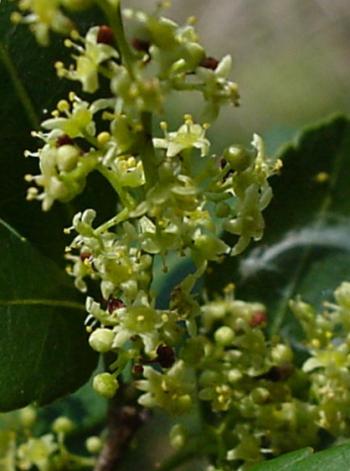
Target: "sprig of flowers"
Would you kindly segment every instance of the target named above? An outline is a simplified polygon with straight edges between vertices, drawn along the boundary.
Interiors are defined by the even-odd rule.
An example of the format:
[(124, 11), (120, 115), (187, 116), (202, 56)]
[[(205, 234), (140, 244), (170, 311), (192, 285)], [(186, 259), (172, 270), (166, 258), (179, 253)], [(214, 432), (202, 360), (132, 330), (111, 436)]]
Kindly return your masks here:
[[(55, 0), (46, 12), (42, 2), (18, 1), (22, 16), (14, 15), (14, 20), (28, 23), (40, 42), (47, 43), (50, 30), (65, 34), (65, 46), (73, 51), (73, 63), (68, 66), (56, 61), (57, 76), (81, 83), (84, 100), (74, 93), (59, 102), (51, 117), (42, 123), (44, 131), (33, 134), (44, 143), (38, 151), (25, 154), (39, 159), (40, 174), (25, 178), (36, 185), (28, 189), (28, 199), (40, 200), (45, 211), (56, 202), (68, 202), (84, 190), (88, 175), (94, 171), (103, 175), (118, 195), (119, 208), (111, 219), (96, 226), (96, 212), (89, 209), (75, 215), (70, 229), (76, 235), (67, 249), (68, 272), (75, 280), (76, 287), (86, 294), (86, 326), (91, 347), (102, 355), (108, 353), (107, 369), (94, 377), (93, 384), (96, 391), (110, 400), (126, 377), (140, 392), (139, 403), (146, 407), (159, 407), (178, 417), (200, 403), (205, 425), (200, 441), (206, 445), (215, 470), (246, 469), (257, 461), (306, 445), (319, 446), (319, 430), (325, 430), (334, 438), (349, 435), (349, 364), (348, 337), (349, 285), (344, 283), (335, 293), (337, 303), (320, 316), (298, 298), (290, 304), (305, 333), (305, 344), (309, 357), (300, 369), (296, 364), (292, 346), (281, 337), (268, 338), (265, 329), (268, 318), (264, 306), (235, 299), (233, 286), (227, 287), (223, 297), (209, 300), (193, 294), (196, 283), (206, 270), (209, 262), (243, 252), (253, 240), (260, 240), (264, 231), (264, 211), (273, 197), (269, 179), (280, 171), (281, 162), (267, 157), (262, 138), (255, 134), (250, 148), (234, 144), (213, 155), (208, 135), (209, 123), (216, 118), (223, 105), (238, 105), (238, 86), (229, 79), (232, 63), (230, 55), (217, 60), (209, 56), (199, 42), (192, 18), (183, 27), (162, 16), (162, 7), (152, 14), (127, 9), (123, 12), (124, 20), (138, 23), (140, 37), (130, 40), (125, 35), (120, 2), (116, 0), (95, 1), (106, 15), (107, 25), (95, 25), (84, 34), (77, 31), (65, 12), (90, 6), (91, 1)], [(166, 272), (168, 255), (191, 257), (195, 269), (174, 288), (167, 310), (156, 307), (158, 294), (152, 290), (155, 257), (161, 258)], [(169, 94), (175, 90), (200, 92), (205, 102), (203, 119), (196, 123), (189, 113), (174, 131), (164, 120), (160, 124), (161, 133), (153, 130), (152, 115), (161, 117)], [(176, 449), (197, 438), (187, 436), (180, 424), (176, 424), (169, 435)], [(223, 240), (222, 229), (238, 236), (232, 248)], [(36, 443), (28, 442), (21, 447), (23, 459), (27, 459)], [(40, 446), (46, 446), (48, 457), (56, 450), (51, 438), (45, 438)], [(94, 298), (88, 288), (91, 282), (100, 288)], [(100, 88), (101, 77), (109, 87)]]

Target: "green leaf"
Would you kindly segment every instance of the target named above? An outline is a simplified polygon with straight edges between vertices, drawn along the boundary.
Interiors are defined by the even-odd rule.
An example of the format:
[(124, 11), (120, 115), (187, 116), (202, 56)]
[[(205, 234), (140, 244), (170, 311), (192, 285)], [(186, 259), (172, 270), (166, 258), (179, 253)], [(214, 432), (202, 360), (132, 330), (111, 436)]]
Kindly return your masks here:
[(295, 465), (298, 464), (306, 458), (310, 456), (313, 452), (312, 448), (306, 448), (288, 453), (287, 453), (277, 458), (260, 463), (252, 467), (250, 471), (291, 471), (296, 470)]
[(319, 305), (324, 299), (331, 299), (332, 293), (339, 283), (350, 277), (350, 122), (344, 117), (337, 117), (313, 127), (306, 129), (296, 141), (281, 152), (280, 157), (283, 161), (283, 168), (280, 176), (275, 177), (272, 181), (274, 196), (271, 204), (265, 212), (266, 230), (262, 241), (258, 244), (252, 244), (248, 251), (241, 256), (234, 259), (226, 259), (222, 265), (213, 266), (213, 272), (206, 281), (209, 288), (218, 291), (228, 282), (235, 282), (237, 286), (237, 296), (245, 299), (265, 302), (269, 309), (271, 331), (275, 333), (284, 325), (293, 326), (293, 320), (288, 310), (288, 300), (299, 294), (307, 301)]
[(84, 305), (77, 301), (75, 293), (61, 270), (50, 260), (42, 255), (9, 226), (0, 220), (0, 258), (1, 262), (0, 279), (0, 313), (1, 325), (0, 348), (0, 410), (5, 411), (21, 407), (31, 402), (46, 403), (75, 390), (88, 379), (96, 364), (96, 354), (89, 348), (83, 324), (85, 313)]
[(326, 450), (313, 454), (309, 448), (286, 454), (278, 458), (264, 462), (253, 467), (250, 471), (321, 471), (349, 471), (350, 455), (350, 444), (345, 444), (340, 446), (330, 448)]

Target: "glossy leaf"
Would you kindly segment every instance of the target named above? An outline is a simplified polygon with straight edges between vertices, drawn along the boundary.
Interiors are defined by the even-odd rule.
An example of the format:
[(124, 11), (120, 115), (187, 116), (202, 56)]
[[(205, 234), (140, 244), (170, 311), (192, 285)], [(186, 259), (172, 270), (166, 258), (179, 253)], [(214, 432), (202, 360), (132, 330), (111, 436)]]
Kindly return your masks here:
[(88, 346), (83, 323), (85, 315), (84, 306), (77, 299), (65, 276), (52, 261), (43, 256), (22, 237), (0, 220), (0, 258), (2, 267), (8, 267), (0, 269), (0, 313), (1, 325), (0, 348), (0, 410), (5, 411), (20, 407), (32, 402), (42, 404), (73, 391), (87, 380), (96, 364), (96, 356)]
[(213, 266), (213, 272), (206, 282), (209, 288), (218, 291), (228, 282), (235, 282), (237, 286), (237, 297), (265, 302), (269, 309), (271, 332), (278, 332), (283, 325), (293, 326), (293, 320), (288, 311), (288, 300), (299, 294), (307, 301), (318, 304), (331, 298), (331, 294), (340, 282), (350, 278), (350, 122), (344, 117), (337, 117), (313, 127), (305, 130), (297, 140), (282, 151), (280, 157), (283, 161), (283, 168), (280, 175), (272, 180), (274, 195), (272, 202), (265, 212), (266, 230), (262, 241), (257, 244), (252, 244), (248, 251), (235, 259), (229, 258), (221, 265)]
[(311, 449), (305, 449), (283, 455), (281, 457), (267, 461), (253, 467), (250, 471), (320, 471), (348, 471), (350, 459), (350, 444), (345, 444), (340, 446), (330, 448), (326, 450), (313, 454)]

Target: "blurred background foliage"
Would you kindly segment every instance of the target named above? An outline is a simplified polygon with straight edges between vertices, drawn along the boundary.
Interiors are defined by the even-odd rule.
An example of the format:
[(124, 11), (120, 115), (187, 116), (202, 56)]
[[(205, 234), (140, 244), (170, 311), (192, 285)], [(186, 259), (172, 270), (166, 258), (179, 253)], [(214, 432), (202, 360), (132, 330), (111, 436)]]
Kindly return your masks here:
[[(239, 0), (173, 0), (173, 7), (166, 13), (176, 21), (183, 21), (189, 16), (195, 15), (198, 20), (197, 27), (202, 41), (211, 55), (218, 58), (229, 52), (233, 58), (233, 79), (238, 83), (241, 94), (241, 108), (234, 110), (227, 108), (210, 132), (215, 143), (226, 143), (243, 141), (248, 142), (253, 132), (259, 133), (266, 139), (270, 151), (274, 151), (279, 145), (294, 136), (296, 130), (334, 112), (349, 112), (350, 106), (349, 82), (350, 70), (350, 6), (348, 0)], [(123, 5), (148, 9), (154, 8), (154, 0), (127, 0)], [(178, 120), (185, 111), (184, 102), (188, 104), (188, 95), (179, 107), (174, 105), (180, 97), (175, 97), (170, 112)], [(194, 110), (196, 101), (192, 97)]]

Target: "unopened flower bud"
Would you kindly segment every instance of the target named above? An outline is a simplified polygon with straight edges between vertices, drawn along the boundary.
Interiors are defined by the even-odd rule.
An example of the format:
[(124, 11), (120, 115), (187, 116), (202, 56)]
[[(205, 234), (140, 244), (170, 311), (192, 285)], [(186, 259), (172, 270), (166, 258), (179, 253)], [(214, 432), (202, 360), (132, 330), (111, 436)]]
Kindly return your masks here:
[(89, 338), (89, 343), (92, 348), (96, 351), (100, 353), (105, 353), (111, 350), (114, 337), (114, 333), (112, 330), (105, 328), (99, 328), (92, 332)]
[(231, 169), (239, 171), (243, 171), (250, 165), (251, 161), (251, 155), (247, 150), (240, 146), (234, 145), (236, 146), (231, 146), (224, 151), (224, 158), (229, 162)]
[(101, 373), (95, 376), (93, 380), (93, 387), (97, 393), (108, 399), (112, 398), (115, 394), (119, 386), (117, 379), (113, 375), (109, 373), (105, 372), (106, 373)]
[(164, 368), (169, 368), (174, 364), (175, 360), (175, 354), (174, 350), (170, 347), (165, 345), (159, 345), (157, 349), (157, 360), (160, 365)]
[(293, 359), (293, 354), (291, 349), (287, 345), (279, 344), (272, 349), (271, 354), (272, 361), (276, 364), (279, 365), (292, 363)]
[(101, 451), (103, 444), (102, 440), (97, 436), (92, 436), (86, 439), (85, 445), (88, 452), (92, 454), (97, 454)]
[(183, 426), (179, 424), (175, 424), (171, 429), (169, 439), (170, 437), (170, 442), (171, 446), (177, 450), (181, 449), (185, 445), (186, 439), (186, 432)]
[(257, 404), (262, 404), (266, 402), (269, 399), (270, 395), (269, 391), (265, 388), (260, 387), (256, 388), (252, 391), (251, 396), (252, 400)]
[(19, 415), (21, 423), (22, 423), (23, 427), (28, 428), (32, 427), (36, 420), (37, 416), (36, 409), (32, 406), (27, 406), (19, 411)]
[(74, 424), (69, 418), (62, 416), (63, 417), (58, 417), (54, 422), (52, 426), (52, 430), (56, 433), (58, 434), (62, 433), (63, 434), (67, 434), (71, 432), (74, 428)]
[(105, 25), (101, 25), (99, 29), (97, 35), (96, 42), (109, 45), (113, 45), (114, 39), (113, 33), (112, 29), (109, 26)]
[(235, 336), (234, 332), (230, 327), (226, 326), (223, 326), (218, 329), (215, 332), (214, 336), (215, 340), (219, 345), (224, 346), (226, 346), (231, 345)]
[(79, 150), (75, 147), (71, 145), (63, 145), (58, 148), (57, 153), (57, 165), (60, 171), (71, 171), (76, 165), (78, 161), (79, 155)]

